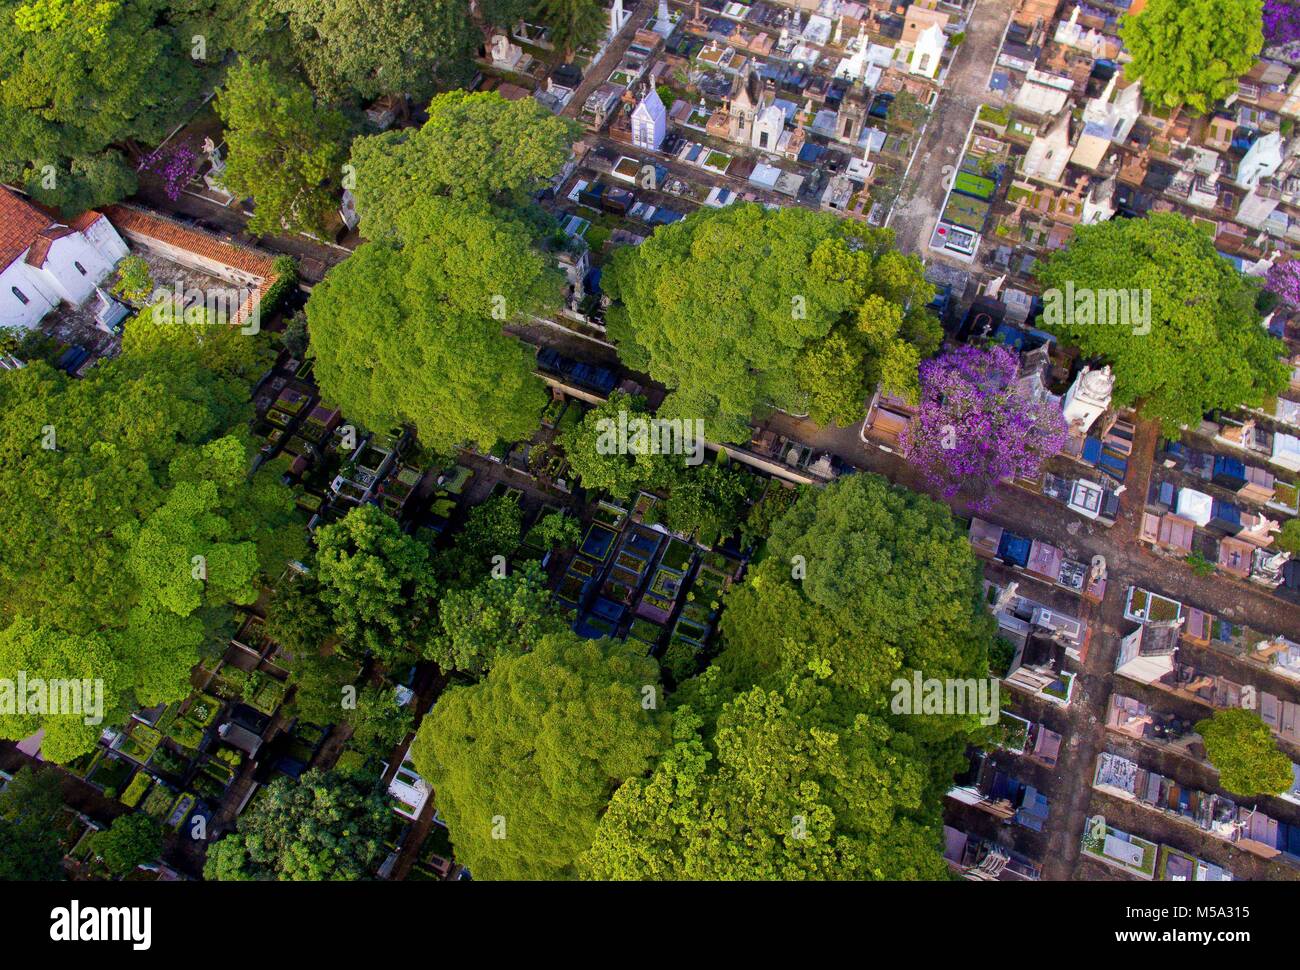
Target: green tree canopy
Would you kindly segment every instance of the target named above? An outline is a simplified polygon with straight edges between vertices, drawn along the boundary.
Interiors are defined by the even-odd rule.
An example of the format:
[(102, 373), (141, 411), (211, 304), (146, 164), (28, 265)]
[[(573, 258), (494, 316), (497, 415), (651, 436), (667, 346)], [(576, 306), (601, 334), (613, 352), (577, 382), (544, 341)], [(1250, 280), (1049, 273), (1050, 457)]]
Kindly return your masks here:
[(238, 829), (210, 846), (204, 870), (205, 879), (220, 881), (277, 880), (286, 881), (354, 881), (372, 877), (387, 855), (385, 839), (392, 825), (392, 813), (381, 791), (365, 778), (312, 769), (296, 781), (280, 775), (262, 790), (238, 820)]
[(776, 521), (768, 541), (768, 554), (727, 597), (721, 625), (727, 645), (718, 661), (740, 687), (756, 683), (775, 689), (806, 670), (810, 662), (830, 664), (833, 684), (857, 691), (873, 712), (885, 708), (891, 682), (916, 668), (927, 678), (987, 676), (987, 651), (993, 639), (993, 623), (980, 600), (980, 571), (967, 539), (945, 506), (869, 474), (856, 474), (817, 491), (805, 492), (788, 512)]
[(356, 651), (369, 650), (386, 663), (396, 663), (419, 651), (429, 633), (428, 625), (436, 611), (437, 586), (429, 559), (428, 547), (402, 531), (394, 519), (373, 505), (354, 506), (343, 519), (317, 529), (317, 576), (322, 601), (331, 611), (340, 636)]
[(920, 669), (926, 678), (984, 678), (993, 624), (978, 600), (979, 572), (969, 545), (944, 506), (871, 475), (857, 475), (805, 494), (772, 526), (767, 555), (725, 599), (723, 652), (706, 672), (679, 685), (672, 697), (674, 743), (648, 778), (631, 777), (615, 795), (580, 866), (589, 877), (624, 879), (938, 879), (947, 872), (941, 854), (942, 800), (969, 742), (984, 739), (973, 715), (949, 712), (918, 717), (892, 708), (897, 679)]
[(112, 875), (126, 876), (139, 866), (157, 861), (163, 849), (163, 832), (158, 822), (145, 814), (129, 814), (117, 818), (108, 829), (97, 833), (91, 837), (91, 848), (103, 861)]
[(476, 41), (465, 0), (388, 0), (381, 4), (358, 4), (343, 0), (275, 0), (275, 8), (287, 18), (292, 48), (315, 93), (328, 102), (373, 99), (383, 95), (409, 94), (419, 103), (433, 95), (437, 81), (468, 80)]
[(675, 478), (680, 460), (667, 455), (652, 453), (648, 437), (635, 438), (629, 433), (628, 454), (615, 447), (621, 412), (634, 428), (637, 422), (654, 420), (654, 415), (647, 410), (645, 398), (615, 389), (607, 400), (589, 409), (580, 422), (566, 429), (559, 439), (571, 469), (583, 487), (591, 492), (606, 490), (616, 499), (626, 500), (643, 488), (667, 488)]
[(295, 80), (278, 75), (267, 63), (244, 60), (230, 70), (215, 102), (215, 110), (225, 125), (229, 154), (222, 183), (238, 197), (253, 197), (255, 206), (248, 228), (255, 233), (306, 232), (325, 237), (330, 214), (337, 209), (347, 123), (339, 112), (317, 106), (308, 87)]
[[(572, 123), (553, 115), (531, 97), (509, 102), (494, 92), (471, 94), (460, 90), (434, 96), (427, 110), (429, 121), (419, 129), (397, 130), (355, 140), (352, 147), (352, 162), (356, 170), (356, 195), (363, 236), (373, 241), (398, 236), (403, 213), (425, 210), (427, 200), (443, 196), (516, 206), (524, 204), (529, 194), (556, 175), (567, 158), (578, 130)], [(487, 253), (474, 250), (465, 255), (471, 261), (487, 257)]]
[[(280, 573), (285, 554), (303, 548), (304, 538), (291, 493), (268, 473), (247, 479), (251, 447), (247, 435), (250, 380), (265, 366), (258, 340), (229, 327), (156, 326), (146, 314), (128, 324), (121, 355), (75, 380), (39, 362), (0, 375), (0, 560), (0, 595), (11, 620), (0, 636), (0, 676), (13, 677), (20, 668), (49, 677), (88, 677), (103, 680), (105, 716), (187, 696), (189, 672), (209, 631), (226, 616), (229, 605), (254, 601), (260, 576)], [(0, 735), (18, 738), (46, 726), (45, 755), (61, 762), (93, 748), (99, 729), (74, 716), (28, 716), (0, 720)]]
[(572, 60), (575, 53), (596, 44), (608, 30), (610, 18), (608, 13), (598, 0), (538, 0), (535, 9), (535, 18), (550, 29), (550, 40), (564, 55), (566, 62)]
[(324, 393), (354, 419), (372, 428), (413, 423), (424, 446), (445, 454), (470, 441), (490, 449), (498, 439), (520, 440), (537, 428), (546, 397), (541, 383), (533, 373), (533, 350), (502, 332), (502, 319), (545, 310), (559, 302), (561, 278), (534, 246), (530, 232), (520, 223), (494, 216), (482, 205), (428, 198), (419, 208), (400, 215), (403, 243), (377, 242), (364, 244), (315, 288), (307, 305), (312, 353), (316, 360), (316, 376)]
[(599, 879), (787, 880), (799, 879), (945, 879), (938, 800), (931, 796), (925, 755), (883, 723), (845, 708), (825, 685), (807, 676), (776, 692), (753, 688), (724, 703), (713, 730), (706, 733), (689, 706), (674, 712), (674, 744), (649, 778), (631, 778), (617, 791), (581, 864), (586, 875)]
[(409, 705), (399, 705), (395, 689), (390, 686), (367, 686), (357, 693), (354, 706), (343, 708), (344, 717), (353, 729), (352, 741), (364, 751), (384, 760), (390, 758), (396, 745), (400, 743), (413, 727), (414, 709)]
[(266, 635), (295, 655), (317, 652), (333, 632), (333, 622), (329, 610), (320, 599), (320, 585), (314, 575), (309, 573), (304, 575), (288, 575), (278, 583), (271, 601), (267, 608), (265, 629)]
[(561, 549), (576, 546), (582, 537), (581, 522), (577, 518), (562, 511), (555, 511), (542, 515), (528, 532), (527, 539), (545, 550)]
[(118, 149), (139, 140), (150, 144), (161, 140), (178, 119), (184, 105), (197, 94), (201, 75), (173, 31), (160, 26), (165, 0), (0, 0), (0, 132), (0, 178), (21, 184), (40, 201), (73, 213), (119, 200), (135, 189), (135, 177)]
[(547, 586), (545, 573), (535, 562), (500, 578), (490, 575), (471, 588), (451, 591), (441, 600), (439, 612), (443, 635), (432, 640), (426, 651), (426, 657), (436, 662), (444, 670), (453, 670), (477, 677), (486, 672), (499, 655), (519, 655), (545, 635), (562, 633), (569, 625), (559, 611)]
[(671, 391), (659, 413), (666, 418), (704, 419), (707, 438), (717, 441), (748, 441), (750, 420), (774, 407), (845, 425), (860, 421), (870, 390), (887, 377), (894, 391), (914, 397), (917, 389), (916, 362), (938, 349), (942, 331), (924, 306), (933, 294), (918, 259), (895, 250), (892, 231), (867, 228), (831, 215), (795, 208), (772, 210), (741, 203), (721, 210), (701, 209), (680, 222), (659, 228), (643, 245), (617, 250), (601, 284), (615, 301), (606, 323), (625, 363), (665, 384)]
[(23, 826), (0, 817), (0, 881), (6, 882), (29, 881), (58, 881), (63, 879), (62, 865), (63, 851), (53, 830), (49, 828)]
[(747, 491), (745, 476), (726, 465), (715, 462), (706, 462), (700, 466), (682, 468), (671, 488), (666, 506), (667, 524), (676, 532), (696, 536), (705, 544), (710, 546), (736, 532), (746, 508)]
[[(1255, 303), (1259, 287), (1216, 252), (1212, 238), (1179, 214), (1159, 213), (1140, 219), (1118, 219), (1077, 229), (1071, 245), (1035, 265), (1036, 276), (1047, 290), (1048, 308), (1041, 322), (1047, 329), (1081, 347), (1085, 355), (1102, 357), (1112, 364), (1115, 373), (1114, 404), (1139, 407), (1146, 416), (1159, 421), (1165, 434), (1177, 434), (1180, 426), (1195, 426), (1211, 409), (1257, 406), (1287, 385), (1288, 369), (1280, 359), (1285, 347), (1262, 328)], [(1099, 326), (1080, 294), (1100, 290), (1149, 295), (1149, 320), (1131, 319)], [(1073, 285), (1078, 307), (1066, 307), (1067, 284)]]
[(53, 823), (54, 817), (63, 804), (61, 772), (48, 768), (41, 770), (31, 767), (23, 767), (18, 770), (0, 793), (0, 818), (19, 824), (48, 828)]
[(1276, 795), (1288, 790), (1293, 784), (1291, 761), (1277, 746), (1269, 728), (1255, 711), (1242, 708), (1215, 711), (1212, 716), (1197, 723), (1195, 729), (1204, 740), (1208, 758), (1219, 773), (1223, 788), (1233, 794), (1243, 796)]
[(1208, 112), (1216, 102), (1236, 91), (1239, 77), (1249, 72), (1263, 46), (1262, 0), (1150, 0), (1140, 14), (1130, 14), (1121, 18), (1120, 35), (1132, 59), (1125, 68), (1127, 77), (1142, 79), (1144, 95), (1152, 104), (1170, 109), (1185, 105), (1199, 115)]
[(274, 0), (165, 0), (166, 17), (190, 57), (199, 62), (219, 64), (227, 53), (234, 52), (272, 61), (278, 67), (288, 69), (292, 63), (282, 39), (285, 18), (275, 10)]
[(656, 662), (621, 641), (584, 641), (569, 631), (545, 635), (526, 653), (499, 657), (485, 679), (475, 685), (447, 689), (424, 719), (411, 749), (416, 768), (437, 792), (439, 810), (447, 820), (458, 858), (478, 877), (492, 879), (551, 879), (575, 877), (577, 857), (589, 846), (610, 795), (624, 780), (647, 773), (666, 740), (662, 712), (643, 705), (660, 702)]

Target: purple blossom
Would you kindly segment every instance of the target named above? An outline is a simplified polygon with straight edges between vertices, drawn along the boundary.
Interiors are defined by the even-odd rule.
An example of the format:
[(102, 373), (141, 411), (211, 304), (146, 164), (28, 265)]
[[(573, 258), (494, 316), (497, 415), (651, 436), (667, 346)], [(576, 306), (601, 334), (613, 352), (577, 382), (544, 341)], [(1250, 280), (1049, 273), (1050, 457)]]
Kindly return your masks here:
[(176, 201), (184, 188), (195, 176), (200, 165), (199, 157), (187, 143), (181, 143), (171, 149), (159, 148), (141, 160), (137, 167), (138, 171), (149, 172), (163, 179), (166, 194), (171, 201)]
[(1279, 297), (1292, 309), (1300, 308), (1300, 258), (1276, 262), (1269, 268), (1266, 278), (1266, 289)]
[(1035, 401), (1015, 386), (1018, 367), (1015, 354), (1001, 345), (987, 350), (966, 346), (925, 362), (920, 367), (921, 398), (918, 418), (900, 436), (904, 455), (919, 467), (928, 485), (950, 499), (964, 490), (973, 496), (972, 509), (987, 509), (992, 503), (992, 491), (997, 482), (1020, 477), (1036, 478), (1044, 461), (1062, 448), (1068, 433), (1061, 410), (1049, 401)]
[(1300, 0), (1265, 0), (1263, 11), (1263, 27), (1265, 39), (1268, 45), (1288, 44), (1300, 39)]

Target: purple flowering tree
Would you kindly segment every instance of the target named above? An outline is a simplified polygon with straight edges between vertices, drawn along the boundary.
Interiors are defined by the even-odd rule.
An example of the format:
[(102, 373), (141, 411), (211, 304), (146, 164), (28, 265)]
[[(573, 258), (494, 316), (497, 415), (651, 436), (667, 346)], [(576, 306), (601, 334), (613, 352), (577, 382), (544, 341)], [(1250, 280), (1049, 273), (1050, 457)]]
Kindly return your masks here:
[(1300, 258), (1276, 262), (1269, 268), (1266, 278), (1266, 289), (1279, 297), (1292, 309), (1300, 308)]
[(200, 160), (197, 154), (189, 144), (183, 142), (169, 149), (159, 148), (142, 159), (137, 167), (138, 171), (151, 173), (163, 179), (165, 192), (171, 201), (176, 201), (184, 188), (195, 176), (200, 166)]
[(1290, 44), (1300, 39), (1300, 0), (1265, 0), (1263, 11), (1263, 26), (1265, 41), (1268, 46), (1283, 45)]
[(963, 492), (970, 496), (973, 510), (987, 509), (992, 503), (992, 490), (998, 481), (1037, 475), (1044, 461), (1063, 447), (1068, 431), (1059, 407), (1049, 401), (1036, 401), (1014, 386), (1018, 368), (1016, 354), (1001, 345), (986, 350), (965, 346), (925, 362), (920, 367), (921, 398), (918, 417), (903, 433), (901, 442), (905, 457), (918, 466), (929, 485), (949, 499)]

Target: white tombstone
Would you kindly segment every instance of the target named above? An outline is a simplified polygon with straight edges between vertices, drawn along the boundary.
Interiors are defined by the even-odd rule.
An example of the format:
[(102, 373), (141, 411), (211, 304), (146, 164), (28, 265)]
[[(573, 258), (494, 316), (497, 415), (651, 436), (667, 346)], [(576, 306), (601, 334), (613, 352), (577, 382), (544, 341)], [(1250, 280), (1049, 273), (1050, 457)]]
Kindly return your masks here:
[(491, 40), (491, 57), (493, 65), (498, 68), (513, 69), (518, 63), (522, 55), (522, 48), (512, 43), (505, 34), (496, 34)]
[(626, 22), (630, 14), (626, 13), (623, 8), (622, 0), (615, 0), (610, 12), (610, 23), (609, 36), (611, 40), (614, 38)]
[(1065, 395), (1062, 406), (1064, 417), (1071, 428), (1085, 434), (1093, 423), (1110, 405), (1114, 382), (1114, 377), (1108, 364), (1104, 369), (1095, 371), (1086, 365), (1079, 373)]

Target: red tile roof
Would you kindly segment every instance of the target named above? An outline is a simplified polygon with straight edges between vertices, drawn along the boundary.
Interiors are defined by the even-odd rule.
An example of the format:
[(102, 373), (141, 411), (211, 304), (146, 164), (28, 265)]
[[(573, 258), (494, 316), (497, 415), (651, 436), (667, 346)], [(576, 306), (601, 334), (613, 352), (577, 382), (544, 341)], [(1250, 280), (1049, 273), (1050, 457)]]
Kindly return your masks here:
[(39, 268), (43, 266), (53, 241), (70, 234), (75, 230), (67, 226), (55, 225), (42, 230), (29, 248), (25, 261), (29, 265)]
[(83, 232), (104, 216), (102, 214), (94, 210), (87, 210), (74, 218), (68, 223), (74, 231)]
[(256, 293), (251, 295), (238, 312), (235, 323), (242, 323), (257, 306), (279, 277), (275, 269), (275, 259), (269, 255), (244, 246), (224, 242), (208, 233), (187, 227), (165, 217), (128, 205), (116, 204), (106, 208), (105, 213), (111, 224), (123, 234), (144, 237), (258, 277), (259, 285)]
[(172, 220), (132, 206), (116, 204), (106, 208), (105, 213), (116, 228), (125, 232), (138, 234), (259, 277), (275, 276), (273, 257), (244, 246), (227, 243), (206, 232), (190, 228)]
[(31, 245), (41, 231), (53, 224), (53, 220), (41, 212), (33, 204), (0, 185), (0, 270), (7, 268)]

